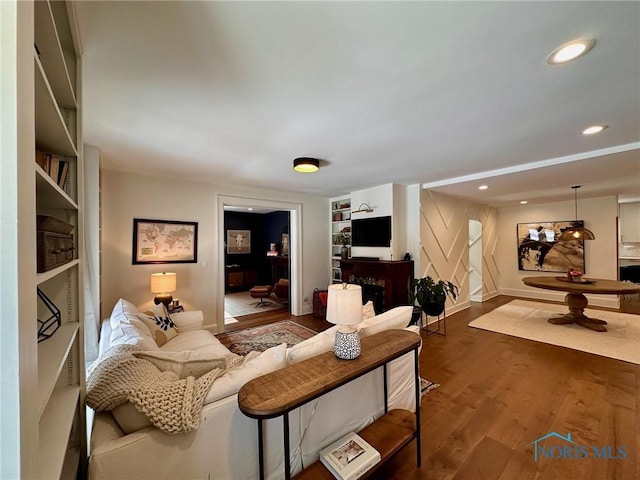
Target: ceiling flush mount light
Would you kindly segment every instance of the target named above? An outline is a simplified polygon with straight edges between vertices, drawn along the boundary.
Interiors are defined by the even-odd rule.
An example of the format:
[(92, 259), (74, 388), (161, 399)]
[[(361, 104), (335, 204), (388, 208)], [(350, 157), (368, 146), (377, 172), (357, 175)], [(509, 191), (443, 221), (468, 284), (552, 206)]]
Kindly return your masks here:
[(521, 202), (519, 203), (523, 205), (528, 203), (529, 202), (525, 200), (521, 200), (523, 201), (519, 201)]
[(298, 172), (305, 173), (311, 173), (315, 172), (319, 170), (319, 160), (314, 158), (304, 157), (301, 157), (294, 159), (293, 166), (294, 170)]
[(585, 129), (580, 133), (583, 135), (591, 135), (599, 133), (608, 128), (608, 125), (594, 125)]
[[(557, 239), (563, 241), (574, 240), (595, 240), (595, 235), (591, 231), (583, 227), (573, 226), (563, 231)], [(580, 185), (570, 187), (574, 189), (575, 203), (575, 210), (576, 224), (578, 223), (577, 206), (577, 191), (580, 187)]]
[(480, 190), (487, 190), (489, 187), (486, 185), (482, 185), (477, 188)]
[(578, 39), (580, 40), (575, 40), (563, 45), (552, 52), (547, 58), (547, 63), (554, 65), (568, 62), (586, 54), (592, 49), (595, 44), (595, 40), (591, 39)]

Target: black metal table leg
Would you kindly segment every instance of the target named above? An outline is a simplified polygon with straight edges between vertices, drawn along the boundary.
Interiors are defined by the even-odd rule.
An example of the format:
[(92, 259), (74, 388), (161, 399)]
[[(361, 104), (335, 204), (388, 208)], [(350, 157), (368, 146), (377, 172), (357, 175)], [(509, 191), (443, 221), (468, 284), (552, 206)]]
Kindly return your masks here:
[(264, 456), (263, 449), (264, 445), (263, 438), (263, 420), (258, 418), (258, 436), (259, 446), (258, 444), (259, 450), (259, 476), (260, 480), (264, 480), (265, 476), (264, 469)]
[(285, 480), (290, 480), (291, 476), (290, 465), (290, 460), (289, 453), (290, 449), (289, 428), (289, 411), (283, 416), (284, 442), (284, 460)]
[(421, 382), (419, 374), (419, 356), (418, 347), (414, 351), (414, 365), (415, 387), (415, 404), (416, 438), (417, 460), (417, 466), (421, 467), (421, 435), (420, 412), (421, 386)]

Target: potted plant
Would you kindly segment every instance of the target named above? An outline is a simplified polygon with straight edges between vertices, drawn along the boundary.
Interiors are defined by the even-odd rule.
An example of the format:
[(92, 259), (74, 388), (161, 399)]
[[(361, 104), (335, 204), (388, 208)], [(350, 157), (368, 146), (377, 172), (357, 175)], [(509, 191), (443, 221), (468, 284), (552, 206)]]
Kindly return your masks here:
[(439, 280), (435, 281), (429, 276), (423, 278), (413, 279), (411, 293), (413, 296), (413, 304), (417, 303), (427, 315), (436, 316), (440, 315), (444, 310), (447, 297), (450, 297), (454, 302), (457, 298), (458, 294), (458, 287), (450, 281)]
[(336, 243), (342, 245), (341, 250), (341, 259), (345, 260), (348, 259), (348, 249), (347, 245), (349, 245), (351, 238), (350, 233), (345, 232), (341, 232), (336, 235), (335, 241)]

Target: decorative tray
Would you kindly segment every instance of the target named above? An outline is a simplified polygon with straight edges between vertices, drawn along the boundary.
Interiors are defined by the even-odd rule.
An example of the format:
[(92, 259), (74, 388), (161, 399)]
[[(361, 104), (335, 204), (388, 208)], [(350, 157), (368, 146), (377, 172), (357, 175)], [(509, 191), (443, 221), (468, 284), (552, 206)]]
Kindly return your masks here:
[(594, 284), (597, 282), (593, 280), (583, 279), (580, 281), (575, 281), (569, 280), (565, 277), (557, 276), (556, 279), (562, 281), (569, 283), (582, 284)]

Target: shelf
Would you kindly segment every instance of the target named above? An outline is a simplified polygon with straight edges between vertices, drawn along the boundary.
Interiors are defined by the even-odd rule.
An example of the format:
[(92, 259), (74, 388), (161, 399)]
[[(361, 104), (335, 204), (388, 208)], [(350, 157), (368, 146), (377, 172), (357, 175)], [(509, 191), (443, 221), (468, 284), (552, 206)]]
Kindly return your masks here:
[(56, 390), (49, 402), (45, 411), (40, 420), (39, 427), (39, 445), (37, 461), (39, 474), (35, 478), (60, 478), (67, 457), (69, 436), (77, 410), (80, 390), (78, 386), (68, 386)]
[(77, 157), (78, 154), (73, 140), (70, 135), (67, 127), (49, 84), (41, 63), (36, 53), (34, 51), (35, 71), (35, 102), (37, 114), (35, 116), (35, 134), (36, 146), (43, 151), (63, 155)]
[(76, 108), (76, 97), (64, 50), (59, 38), (50, 4), (48, 1), (35, 1), (34, 10), (35, 24), (39, 26), (35, 31), (35, 43), (40, 55), (40, 60), (49, 80), (54, 97), (59, 105), (69, 108)]
[(46, 272), (40, 273), (37, 274), (37, 285), (40, 285), (45, 282), (74, 267), (79, 264), (79, 259), (74, 259), (67, 263), (54, 268)]
[(76, 202), (63, 191), (57, 184), (39, 165), (34, 162), (36, 173), (36, 190), (37, 206), (40, 207), (66, 209), (78, 210), (78, 206)]
[(49, 410), (48, 402), (50, 403), (57, 394), (55, 388), (60, 373), (67, 362), (67, 358), (79, 329), (79, 323), (75, 322), (63, 323), (56, 333), (46, 340), (38, 344), (38, 393), (37, 402), (39, 415), (43, 415), (45, 409)]
[[(381, 461), (368, 470), (360, 479), (367, 478), (388, 459), (409, 443), (416, 437), (414, 428), (415, 422), (415, 414), (405, 410), (391, 410), (380, 418), (357, 433), (380, 453)], [(317, 461), (295, 476), (294, 480), (310, 479), (317, 480), (335, 480), (335, 478), (321, 462)]]

